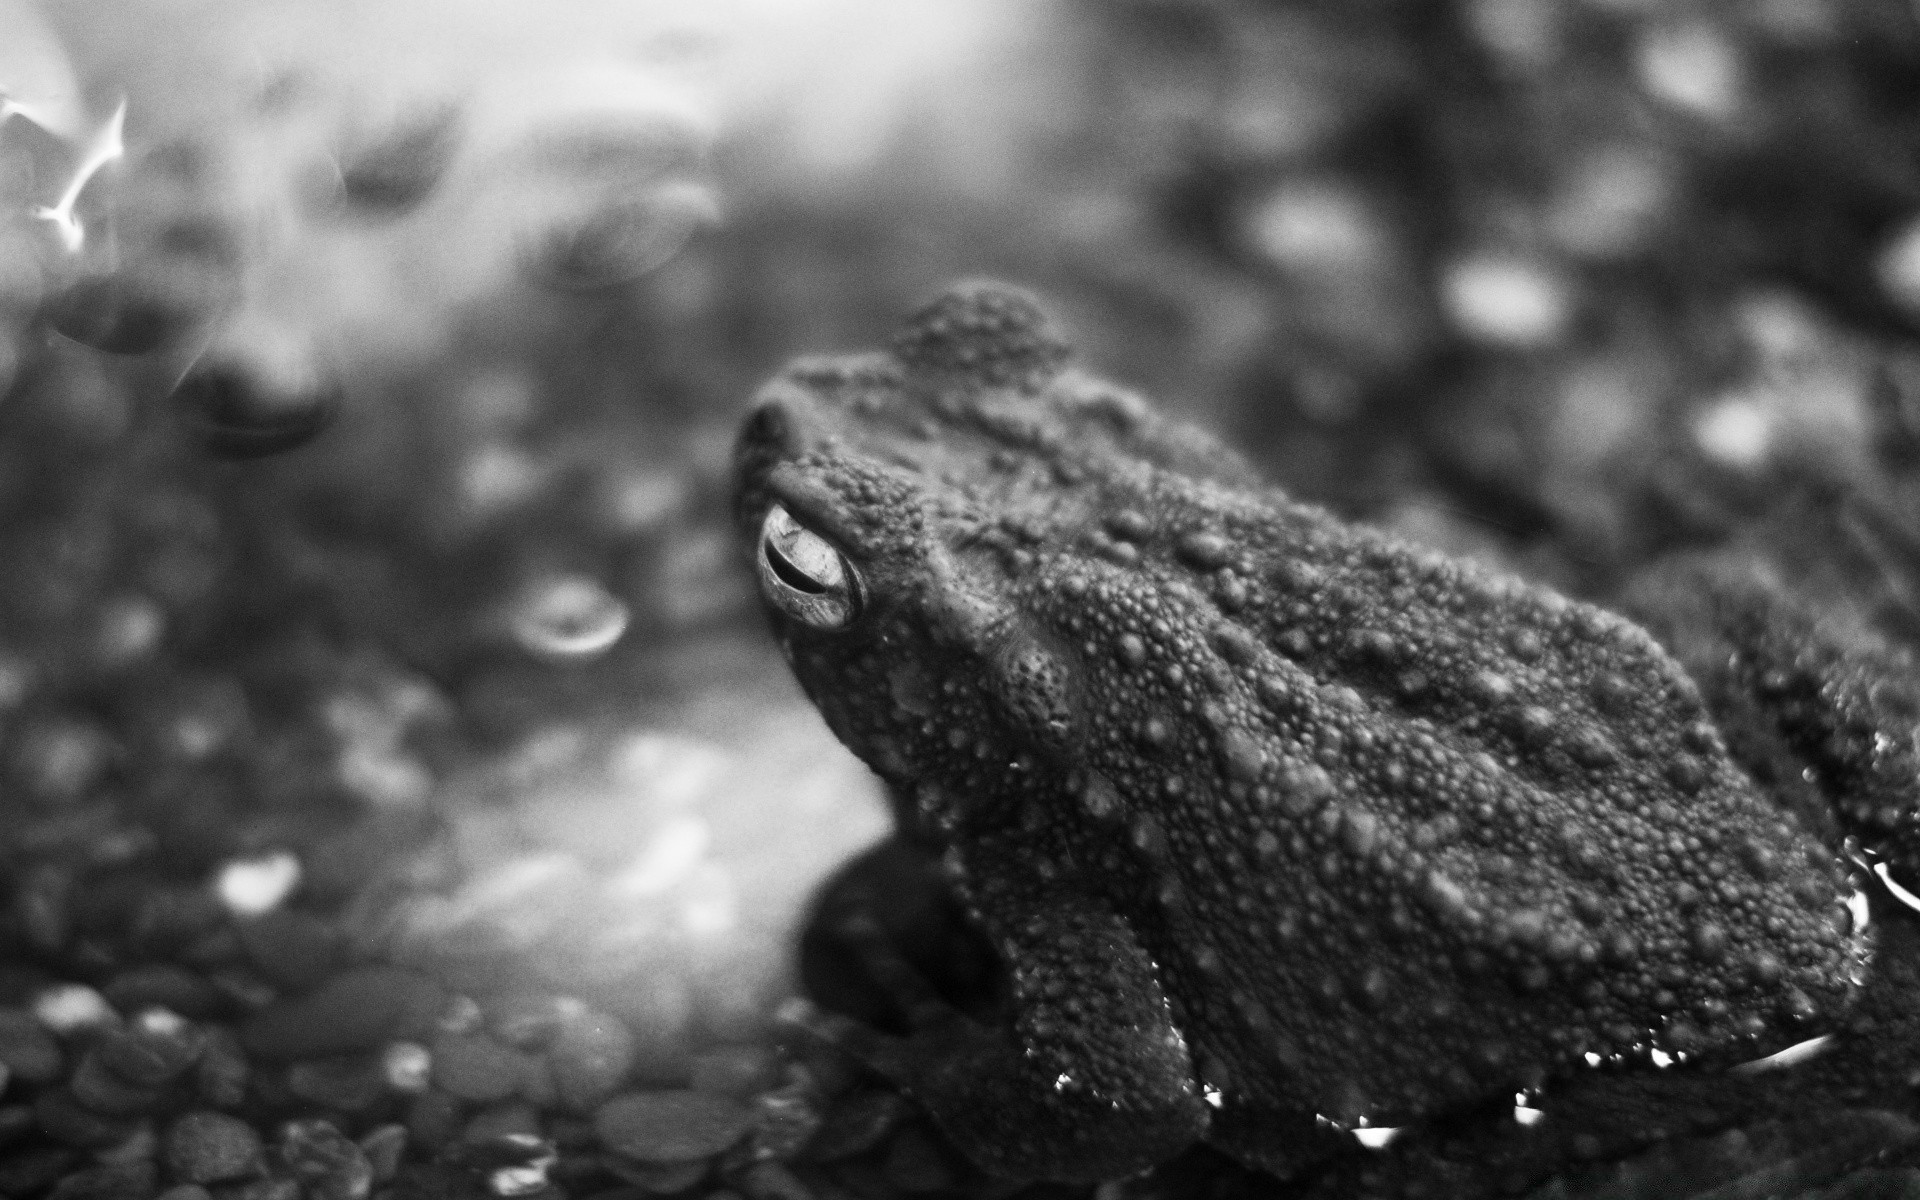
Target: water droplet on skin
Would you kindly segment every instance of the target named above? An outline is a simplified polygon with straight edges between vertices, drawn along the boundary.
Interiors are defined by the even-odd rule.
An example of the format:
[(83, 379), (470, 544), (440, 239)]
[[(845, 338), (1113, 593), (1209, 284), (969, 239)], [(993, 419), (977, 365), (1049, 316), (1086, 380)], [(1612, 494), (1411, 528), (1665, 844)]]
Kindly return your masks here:
[(1196, 531), (1183, 534), (1177, 539), (1175, 546), (1176, 554), (1189, 565), (1204, 570), (1212, 570), (1228, 564), (1232, 560), (1233, 548), (1229, 541), (1219, 534), (1207, 531)]

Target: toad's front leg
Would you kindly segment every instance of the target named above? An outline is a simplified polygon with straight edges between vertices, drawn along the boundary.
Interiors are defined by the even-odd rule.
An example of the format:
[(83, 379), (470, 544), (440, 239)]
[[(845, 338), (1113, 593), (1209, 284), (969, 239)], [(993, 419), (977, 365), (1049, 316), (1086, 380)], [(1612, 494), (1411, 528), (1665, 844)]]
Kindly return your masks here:
[(1206, 1132), (1210, 1112), (1195, 1078), (1188, 1047), (1174, 1023), (1154, 965), (1123, 921), (1096, 901), (1069, 889), (1028, 881), (982, 888), (974, 903), (1008, 974), (1010, 1018), (997, 1026), (976, 1021), (943, 1002), (887, 944), (875, 921), (857, 916), (838, 928), (882, 986), (907, 1010), (910, 1036), (892, 1037), (835, 1014), (806, 1009), (789, 1012), (796, 1024), (850, 1053), (919, 1101), (960, 1151), (989, 1174), (1015, 1179), (1086, 1182), (1125, 1177), (1171, 1157)]

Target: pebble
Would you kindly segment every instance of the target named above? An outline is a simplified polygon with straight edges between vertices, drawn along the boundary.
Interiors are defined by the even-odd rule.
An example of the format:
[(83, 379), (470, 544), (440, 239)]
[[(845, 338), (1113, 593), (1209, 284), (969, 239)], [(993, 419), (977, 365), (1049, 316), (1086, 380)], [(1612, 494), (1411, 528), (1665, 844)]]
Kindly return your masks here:
[(358, 1143), (372, 1168), (374, 1183), (388, 1182), (396, 1176), (409, 1141), (409, 1131), (403, 1124), (390, 1123), (378, 1126), (361, 1136)]
[(603, 1165), (608, 1171), (649, 1195), (676, 1195), (691, 1188), (707, 1176), (712, 1166), (711, 1161), (704, 1158), (672, 1163), (644, 1163), (625, 1159), (618, 1155), (604, 1156)]
[(118, 1011), (131, 1013), (154, 1007), (161, 1007), (193, 1019), (204, 1019), (213, 1015), (221, 1005), (221, 993), (202, 977), (178, 965), (162, 963), (134, 967), (117, 973), (102, 989), (103, 997)]
[(526, 1059), (517, 1051), (483, 1034), (440, 1036), (432, 1045), (432, 1072), (434, 1084), (455, 1097), (477, 1103), (498, 1101), (515, 1094), (528, 1071)]
[(907, 1114), (907, 1101), (896, 1091), (883, 1088), (871, 1088), (838, 1098), (828, 1108), (823, 1123), (806, 1148), (806, 1157), (815, 1162), (832, 1162), (862, 1153), (878, 1145)]
[(815, 1200), (814, 1192), (786, 1166), (778, 1161), (767, 1160), (758, 1162), (739, 1175), (737, 1182), (749, 1200)]
[(119, 1015), (96, 989), (80, 984), (61, 984), (44, 989), (33, 1000), (33, 1014), (46, 1028), (57, 1034), (70, 1035), (98, 1026), (118, 1023)]
[(59, 1179), (77, 1160), (76, 1152), (65, 1147), (41, 1147), (0, 1158), (0, 1194), (11, 1197), (36, 1195)]
[(561, 1102), (578, 1111), (590, 1110), (612, 1096), (625, 1081), (635, 1059), (636, 1046), (633, 1034), (619, 1018), (593, 1010), (584, 1010), (566, 1017), (551, 1045), (547, 1061)]
[(155, 1200), (212, 1200), (212, 1194), (205, 1188), (196, 1184), (178, 1184), (159, 1193)]
[(20, 1009), (0, 1008), (0, 1066), (5, 1066), (13, 1077), (30, 1084), (45, 1084), (60, 1077), (65, 1059), (58, 1042), (43, 1024), (32, 1014)]
[(304, 1060), (291, 1065), (286, 1074), (287, 1088), (293, 1095), (324, 1108), (345, 1112), (362, 1112), (376, 1105), (388, 1092), (387, 1080), (381, 1059), (373, 1055), (359, 1054)]
[(157, 1169), (151, 1161), (119, 1164), (102, 1165), (84, 1169), (65, 1176), (48, 1195), (48, 1200), (148, 1200), (157, 1189)]
[(363, 1150), (324, 1118), (289, 1121), (283, 1128), (278, 1145), (279, 1157), (304, 1185), (308, 1200), (364, 1200), (372, 1190), (373, 1167)]
[(151, 1026), (109, 1032), (97, 1041), (87, 1056), (129, 1084), (144, 1088), (159, 1088), (178, 1078), (195, 1065), (205, 1041), (188, 1028), (164, 1029), (156, 1024)]
[(223, 1113), (202, 1110), (188, 1113), (174, 1122), (167, 1132), (164, 1143), (164, 1157), (173, 1178), (186, 1183), (205, 1184), (224, 1182), (257, 1174), (261, 1168), (263, 1147), (260, 1137), (248, 1123)]
[(80, 1102), (68, 1086), (45, 1088), (34, 1100), (35, 1117), (41, 1131), (53, 1140), (84, 1149), (102, 1149), (118, 1144), (135, 1130), (137, 1122), (96, 1112)]
[(459, 1136), (462, 1118), (460, 1102), (443, 1092), (436, 1090), (429, 1090), (417, 1095), (407, 1109), (405, 1121), (412, 1139), (426, 1149), (437, 1150), (451, 1143)]
[(246, 956), (266, 979), (286, 991), (305, 993), (321, 985), (343, 966), (343, 938), (335, 924), (308, 912), (282, 908), (235, 924), (236, 934)]
[(502, 1137), (539, 1136), (543, 1133), (541, 1115), (531, 1104), (520, 1101), (510, 1101), (487, 1107), (474, 1116), (462, 1130), (460, 1139), (463, 1145), (471, 1147), (485, 1144)]
[(747, 1107), (728, 1097), (685, 1089), (633, 1092), (611, 1098), (595, 1112), (594, 1127), (604, 1145), (621, 1154), (647, 1162), (674, 1162), (703, 1158), (720, 1153), (739, 1141), (746, 1133), (752, 1116)]
[(107, 1067), (97, 1047), (84, 1055), (70, 1082), (74, 1098), (94, 1112), (109, 1115), (135, 1115), (146, 1111), (158, 1102), (160, 1095), (158, 1088), (139, 1085), (128, 1081)]
[(250, 1068), (244, 1053), (236, 1037), (226, 1029), (217, 1027), (210, 1030), (196, 1069), (195, 1087), (203, 1102), (218, 1108), (238, 1107), (245, 1100)]
[(778, 1059), (770, 1047), (751, 1043), (718, 1047), (694, 1056), (691, 1067), (690, 1086), (695, 1090), (745, 1099), (772, 1086), (778, 1078)]
[(417, 1094), (426, 1090), (431, 1085), (432, 1071), (432, 1058), (429, 1049), (416, 1042), (400, 1041), (391, 1043), (382, 1051), (381, 1064), (387, 1087), (393, 1091), (405, 1094)]
[(389, 1041), (428, 1029), (447, 997), (438, 984), (419, 972), (388, 966), (362, 966), (339, 974), (306, 996), (272, 1003), (252, 1015), (243, 1026), (242, 1040), (248, 1050), (270, 1059), (285, 1061), (377, 1049)]
[(9, 1146), (21, 1140), (34, 1129), (35, 1123), (31, 1108), (23, 1104), (0, 1106), (0, 1147)]

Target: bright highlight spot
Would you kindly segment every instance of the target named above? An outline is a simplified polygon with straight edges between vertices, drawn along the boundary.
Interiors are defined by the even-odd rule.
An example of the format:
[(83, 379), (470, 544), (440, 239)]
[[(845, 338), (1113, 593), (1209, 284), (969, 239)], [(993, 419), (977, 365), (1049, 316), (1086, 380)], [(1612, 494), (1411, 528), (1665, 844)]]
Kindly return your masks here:
[(221, 900), (236, 916), (259, 916), (271, 911), (283, 902), (300, 880), (302, 869), (297, 858), (289, 852), (277, 851), (255, 858), (231, 862), (222, 868), (216, 883), (216, 890)]
[(1483, 255), (1461, 259), (1445, 268), (1440, 287), (1443, 305), (1456, 327), (1474, 340), (1519, 348), (1539, 347), (1558, 341), (1571, 318), (1572, 303), (1566, 285), (1556, 273), (1541, 264), (1509, 256)]
[(1403, 1131), (1402, 1127), (1362, 1127), (1351, 1130), (1354, 1138), (1365, 1148), (1372, 1150), (1384, 1149), (1400, 1136)]
[(105, 125), (89, 142), (74, 176), (55, 205), (35, 207), (32, 216), (51, 222), (56, 228), (66, 250), (77, 253), (84, 245), (85, 231), (73, 211), (81, 194), (94, 175), (108, 163), (118, 159), (124, 155), (123, 129), (127, 106), (123, 98)]
[(36, 1018), (51, 1031), (64, 1035), (95, 1026), (118, 1022), (118, 1014), (97, 990), (80, 984), (63, 984), (47, 988), (35, 997), (33, 1008)]
[(1817, 1057), (1828, 1049), (1834, 1037), (1829, 1034), (1808, 1039), (1761, 1058), (1742, 1063), (1730, 1068), (1730, 1074), (1755, 1074), (1789, 1068)]
[(1743, 468), (1755, 468), (1764, 461), (1772, 444), (1775, 423), (1771, 415), (1751, 399), (1736, 397), (1721, 401), (1700, 414), (1693, 423), (1694, 440), (1701, 450), (1710, 457), (1727, 465)]
[(533, 592), (514, 615), (512, 627), (515, 638), (528, 650), (551, 658), (577, 659), (595, 656), (609, 649), (623, 634), (629, 621), (628, 607), (596, 580), (585, 576), (569, 575), (550, 580)]
[(1920, 911), (1920, 898), (1892, 878), (1886, 863), (1874, 864), (1873, 872), (1887, 890), (1894, 898), (1915, 911)]

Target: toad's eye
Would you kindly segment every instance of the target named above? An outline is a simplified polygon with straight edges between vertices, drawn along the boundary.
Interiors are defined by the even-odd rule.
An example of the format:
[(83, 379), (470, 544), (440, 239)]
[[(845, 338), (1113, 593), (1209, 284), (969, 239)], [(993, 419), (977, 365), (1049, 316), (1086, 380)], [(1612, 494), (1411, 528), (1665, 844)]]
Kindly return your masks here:
[(822, 632), (844, 629), (855, 620), (861, 604), (859, 577), (843, 555), (832, 544), (804, 527), (777, 503), (768, 512), (763, 522), (756, 564), (764, 596), (784, 614)]

